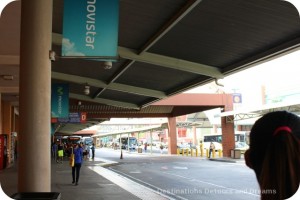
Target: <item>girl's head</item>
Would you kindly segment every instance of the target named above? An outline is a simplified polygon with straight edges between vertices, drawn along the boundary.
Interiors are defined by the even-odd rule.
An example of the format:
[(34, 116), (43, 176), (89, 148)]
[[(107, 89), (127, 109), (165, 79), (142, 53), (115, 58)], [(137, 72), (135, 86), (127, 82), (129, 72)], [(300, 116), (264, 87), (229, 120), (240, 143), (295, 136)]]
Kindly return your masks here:
[(262, 199), (286, 199), (293, 195), (298, 190), (300, 179), (300, 119), (297, 115), (284, 111), (275, 111), (277, 112), (272, 112), (265, 115), (255, 122), (250, 134), (250, 148), (245, 154), (246, 164), (255, 171), (257, 179), (260, 185), (262, 193)]

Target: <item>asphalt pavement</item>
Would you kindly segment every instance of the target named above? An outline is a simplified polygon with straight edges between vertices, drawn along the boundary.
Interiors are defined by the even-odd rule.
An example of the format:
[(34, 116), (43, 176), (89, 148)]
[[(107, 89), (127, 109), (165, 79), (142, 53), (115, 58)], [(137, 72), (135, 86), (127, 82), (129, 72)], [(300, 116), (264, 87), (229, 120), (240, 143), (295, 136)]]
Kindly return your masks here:
[[(119, 174), (107, 169), (110, 166), (114, 166), (126, 163), (130, 163), (134, 160), (140, 160), (142, 163), (141, 159), (134, 159), (134, 157), (143, 157), (150, 162), (152, 158), (165, 160), (166, 157), (179, 157), (176, 155), (168, 155), (165, 150), (161, 155), (160, 151), (143, 153), (131, 152), (122, 151), (123, 158), (121, 158), (121, 152), (117, 150), (107, 149), (96, 149), (96, 157), (94, 160), (90, 159), (86, 160), (82, 165), (80, 178), (78, 187), (72, 184), (71, 168), (69, 167), (67, 157), (62, 164), (52, 161), (51, 166), (51, 191), (56, 192), (61, 194), (61, 199), (66, 200), (80, 200), (84, 199), (87, 200), (102, 199), (111, 200), (128, 199), (132, 200), (139, 199), (154, 199), (158, 200), (163, 199), (176, 199), (157, 190), (139, 183)], [(15, 164), (4, 170), (0, 171), (0, 180), (3, 191), (10, 197), (18, 192), (17, 189), (17, 171), (19, 167), (17, 161)], [(104, 154), (107, 154), (107, 151), (114, 153), (112, 157), (105, 157)], [(222, 161), (239, 162), (239, 161), (231, 159), (224, 159), (223, 157)], [(219, 161), (219, 158), (215, 158), (213, 161)], [(198, 157), (197, 159), (207, 159)], [(180, 156), (182, 159), (182, 155), (178, 155)]]

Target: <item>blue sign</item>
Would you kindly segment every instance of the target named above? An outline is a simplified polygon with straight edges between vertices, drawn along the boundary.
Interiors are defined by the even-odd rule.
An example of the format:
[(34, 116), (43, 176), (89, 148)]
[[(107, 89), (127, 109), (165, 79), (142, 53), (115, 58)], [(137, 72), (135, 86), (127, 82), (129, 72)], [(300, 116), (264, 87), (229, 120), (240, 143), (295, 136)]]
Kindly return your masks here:
[(240, 93), (234, 93), (232, 94), (233, 98), (233, 103), (242, 103), (242, 94)]
[(52, 84), (51, 95), (51, 117), (54, 118), (64, 118), (69, 116), (69, 88), (68, 84)]
[(103, 60), (116, 60), (117, 56), (118, 36), (119, 12), (119, 0), (64, 0), (64, 8), (63, 31), (62, 52), (62, 56), (67, 57), (92, 57), (99, 58)]
[(62, 123), (85, 123), (86, 121), (86, 114), (85, 112), (81, 113), (79, 112), (75, 112), (77, 113), (69, 113), (69, 117), (67, 118), (57, 118), (57, 122)]

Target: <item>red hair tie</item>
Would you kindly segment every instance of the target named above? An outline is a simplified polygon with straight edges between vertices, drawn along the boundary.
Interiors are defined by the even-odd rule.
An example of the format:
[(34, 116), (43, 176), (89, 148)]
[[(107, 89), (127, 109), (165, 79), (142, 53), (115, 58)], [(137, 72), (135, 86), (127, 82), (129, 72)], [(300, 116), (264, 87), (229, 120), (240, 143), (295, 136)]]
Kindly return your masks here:
[(291, 127), (286, 126), (282, 126), (280, 127), (279, 127), (274, 131), (273, 136), (277, 135), (280, 131), (286, 131), (290, 133), (293, 131), (289, 128)]

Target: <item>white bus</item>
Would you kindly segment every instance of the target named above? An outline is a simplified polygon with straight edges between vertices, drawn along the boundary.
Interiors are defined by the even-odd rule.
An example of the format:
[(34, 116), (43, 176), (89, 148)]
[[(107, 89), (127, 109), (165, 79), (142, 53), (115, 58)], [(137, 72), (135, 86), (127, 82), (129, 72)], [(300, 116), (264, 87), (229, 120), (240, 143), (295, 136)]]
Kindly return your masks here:
[(82, 137), (81, 142), (86, 145), (91, 146), (93, 143), (93, 138), (91, 137)]

